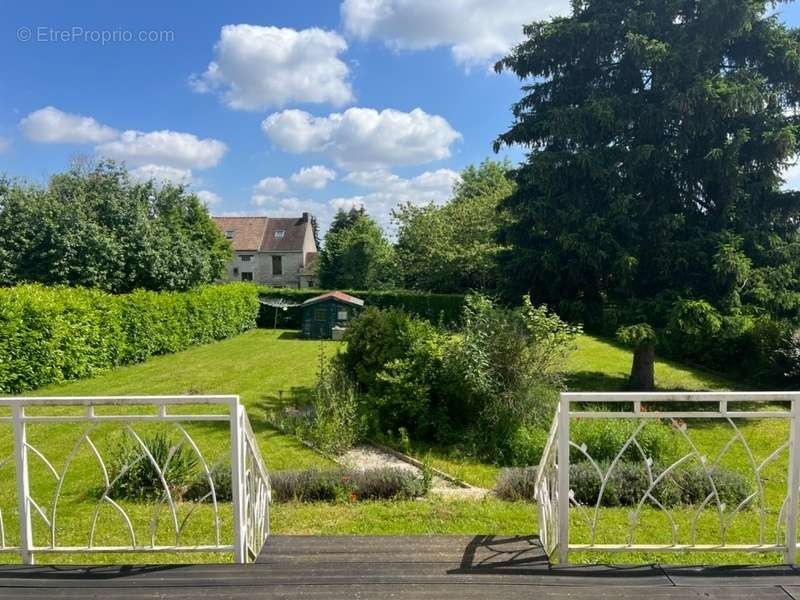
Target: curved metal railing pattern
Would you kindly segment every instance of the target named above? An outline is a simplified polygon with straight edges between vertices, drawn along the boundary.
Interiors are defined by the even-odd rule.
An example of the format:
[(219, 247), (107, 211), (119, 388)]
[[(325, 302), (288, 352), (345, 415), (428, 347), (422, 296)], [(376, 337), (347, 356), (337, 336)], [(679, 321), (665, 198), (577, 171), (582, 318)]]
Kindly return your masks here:
[[(541, 541), (547, 553), (566, 564), (570, 552), (666, 552), (709, 551), (782, 553), (785, 563), (796, 564), (798, 507), (800, 496), (800, 393), (780, 392), (739, 393), (563, 394), (536, 474), (535, 497), (539, 507)], [(570, 423), (582, 419), (633, 420), (632, 430), (608, 463), (595, 460), (585, 443), (579, 445), (571, 439)], [(628, 511), (629, 525), (621, 540), (619, 523), (602, 528), (614, 512), (603, 509), (610, 482), (625, 462), (642, 464), (647, 486)], [(681, 470), (691, 466), (703, 481), (707, 493), (693, 506), (666, 506), (659, 499), (657, 489)], [(670, 424), (675, 446), (684, 449), (670, 464), (655, 465), (641, 438), (646, 423), (652, 419)], [(724, 461), (737, 451), (737, 472), (750, 474), (752, 489), (733, 506), (727, 506), (719, 484)], [(737, 422), (762, 419), (780, 420), (786, 423), (786, 438), (765, 449), (762, 439), (757, 453)], [(570, 477), (570, 453), (596, 474), (598, 485), (596, 496), (588, 507), (580, 503)], [(643, 514), (659, 514), (667, 540), (663, 543), (638, 542), (643, 532)], [(720, 424), (715, 430), (715, 451), (701, 448), (689, 431), (701, 425)], [(570, 518), (584, 541), (576, 544), (570, 537)], [(778, 476), (767, 476), (768, 468), (778, 469)], [(742, 520), (749, 520), (748, 527), (742, 527)]]
[[(16, 512), (19, 516), (19, 534), (17, 543), (10, 543), (4, 512), (0, 505), (0, 553), (18, 553), (25, 563), (32, 564), (34, 555), (42, 553), (191, 552), (232, 553), (236, 562), (245, 562), (257, 556), (269, 534), (269, 506), (271, 495), (269, 475), (247, 415), (237, 396), (197, 396), (0, 398), (0, 408), (12, 414), (0, 413), (0, 426), (11, 425), (13, 429), (13, 453), (0, 459), (0, 470), (14, 464), (14, 477), (0, 479), (0, 485), (16, 485)], [(82, 450), (94, 459), (102, 482), (90, 517), (84, 546), (61, 542), (59, 523), (75, 516), (59, 514), (59, 506), (64, 502), (64, 486)], [(161, 492), (154, 498), (146, 534), (137, 535), (132, 509), (141, 517), (139, 508), (112, 498), (115, 484), (140, 462), (146, 462), (157, 477)], [(199, 474), (208, 491), (201, 497), (179, 502), (170, 488), (168, 473), (174, 459), (187, 450), (199, 466)], [(54, 460), (28, 439), (33, 426), (66, 424), (81, 428), (77, 441), (65, 452), (62, 464)], [(189, 425), (215, 422), (230, 424), (231, 443), (226, 457), (212, 464), (188, 429)], [(100, 450), (108, 440), (110, 423), (112, 430), (124, 432), (137, 450), (124, 465), (109, 466), (109, 457)], [(178, 437), (160, 463), (151, 451), (139, 428), (164, 425)], [(123, 532), (129, 543), (104, 544), (97, 542), (101, 522), (108, 528), (109, 518), (103, 509), (107, 506), (117, 518), (113, 527), (119, 535)], [(231, 468), (232, 502), (220, 500), (214, 470)], [(209, 540), (186, 540), (187, 532), (197, 519), (207, 519), (211, 515)], [(41, 485), (37, 486), (38, 494), (31, 491), (31, 474), (52, 480), (52, 494), (42, 499)], [(224, 540), (222, 512), (230, 508), (233, 513), (232, 541)], [(222, 408), (216, 412), (200, 413), (175, 409), (199, 405)], [(81, 414), (65, 411), (64, 407), (85, 407)], [(99, 415), (96, 407), (112, 407)], [(46, 533), (46, 544), (41, 534), (42, 525)], [(102, 432), (97, 430), (101, 424), (107, 427)], [(76, 523), (67, 523), (73, 530)]]

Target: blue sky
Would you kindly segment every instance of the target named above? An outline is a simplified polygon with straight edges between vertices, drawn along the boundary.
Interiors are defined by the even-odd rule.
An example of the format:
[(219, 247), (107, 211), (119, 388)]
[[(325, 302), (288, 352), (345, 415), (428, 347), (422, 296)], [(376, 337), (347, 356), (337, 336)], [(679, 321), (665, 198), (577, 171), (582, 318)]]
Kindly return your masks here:
[[(73, 156), (110, 156), (126, 162), (136, 177), (185, 181), (207, 201), (213, 213), (291, 215), (310, 210), (325, 224), (337, 208), (361, 203), (385, 224), (396, 201), (440, 202), (446, 199), (458, 171), (491, 155), (492, 140), (510, 124), (510, 106), (519, 96), (519, 81), (508, 75), (496, 75), (488, 68), (503, 51), (520, 38), (520, 24), (567, 10), (568, 0), (309, 0), (301, 2), (120, 3), (101, 1), (24, 2), (0, 0), (0, 54), (6, 59), (0, 62), (0, 172), (39, 183), (66, 168)], [(800, 5), (781, 5), (782, 19), (800, 26)], [(500, 154), (519, 161), (522, 152), (513, 149)]]

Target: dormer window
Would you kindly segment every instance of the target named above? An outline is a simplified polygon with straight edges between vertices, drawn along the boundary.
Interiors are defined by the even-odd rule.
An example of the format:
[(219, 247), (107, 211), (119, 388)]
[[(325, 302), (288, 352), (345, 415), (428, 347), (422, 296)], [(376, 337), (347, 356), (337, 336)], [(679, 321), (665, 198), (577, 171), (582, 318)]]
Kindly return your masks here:
[(226, 230), (224, 233), (225, 239), (230, 240), (232, 240), (234, 237), (235, 231), (233, 230)]
[(274, 231), (274, 235), (275, 239), (283, 239), (285, 235), (285, 230), (281, 229), (279, 229)]

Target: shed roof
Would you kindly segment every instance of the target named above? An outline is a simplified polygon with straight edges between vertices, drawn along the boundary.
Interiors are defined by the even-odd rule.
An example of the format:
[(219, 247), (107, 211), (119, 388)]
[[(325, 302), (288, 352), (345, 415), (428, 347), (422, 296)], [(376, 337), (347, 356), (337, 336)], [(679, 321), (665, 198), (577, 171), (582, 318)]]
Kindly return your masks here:
[(345, 303), (360, 307), (364, 305), (364, 300), (360, 299), (339, 291), (334, 291), (306, 300), (303, 304), (303, 306), (307, 306), (332, 299), (338, 300)]

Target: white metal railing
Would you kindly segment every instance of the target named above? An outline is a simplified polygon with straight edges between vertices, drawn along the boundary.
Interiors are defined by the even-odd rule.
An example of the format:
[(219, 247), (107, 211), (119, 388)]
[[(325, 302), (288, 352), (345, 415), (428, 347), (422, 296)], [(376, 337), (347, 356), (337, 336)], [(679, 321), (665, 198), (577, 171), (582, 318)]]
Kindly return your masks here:
[[(269, 533), (269, 506), (271, 495), (269, 476), (246, 413), (237, 396), (186, 396), (52, 397), (0, 397), (0, 425), (10, 425), (13, 430), (13, 450), (9, 456), (0, 456), (0, 469), (14, 464), (14, 476), (0, 478), (0, 553), (17, 553), (25, 564), (33, 564), (35, 554), (54, 553), (111, 553), (128, 552), (161, 553), (208, 552), (232, 553), (235, 562), (244, 563), (257, 557)], [(118, 479), (138, 461), (148, 461), (156, 473), (164, 492), (153, 504), (147, 536), (137, 535), (137, 520), (129, 513), (136, 512), (141, 517), (141, 507), (115, 500), (111, 492)], [(232, 527), (231, 540), (223, 539), (222, 513), (228, 504), (219, 498), (213, 475), (214, 465), (200, 450), (206, 440), (190, 436), (189, 428), (217, 422), (230, 424), (230, 448), (222, 450), (223, 456), (217, 465), (230, 463)], [(81, 452), (94, 459), (101, 483), (90, 518), (68, 515), (59, 521), (59, 503), (64, 504), (64, 485)], [(204, 497), (185, 504), (173, 496), (167, 481), (167, 472), (173, 457), (184, 448), (195, 457), (208, 491)], [(41, 427), (74, 427), (77, 440), (70, 448), (59, 448), (58, 457), (31, 442), (31, 434)], [(137, 428), (152, 428), (159, 424), (167, 426), (179, 441), (172, 445), (162, 465), (157, 462)], [(127, 463), (110, 471), (108, 449), (101, 451), (113, 431), (124, 432), (140, 451)], [(129, 544), (104, 544), (96, 542), (101, 523), (100, 513), (107, 507), (117, 516), (116, 532), (125, 531)], [(4, 519), (2, 500), (8, 501), (11, 486), (16, 486), (15, 504), (19, 535), (17, 543), (10, 542), (11, 533)], [(197, 527), (188, 535), (203, 505), (209, 506), (213, 515), (210, 535), (204, 528), (201, 536), (211, 536), (209, 540), (186, 542), (186, 537), (197, 537)], [(82, 527), (85, 544), (74, 544), (75, 530)], [(53, 480), (46, 486), (41, 483), (43, 476)], [(197, 413), (198, 406), (208, 407), (208, 411)], [(31, 481), (35, 475), (37, 483), (33, 492)], [(61, 520), (74, 520), (59, 528)], [(160, 518), (164, 510), (169, 516), (168, 520)], [(62, 543), (62, 537), (70, 537), (70, 542)], [(80, 472), (71, 477), (86, 476)], [(171, 543), (163, 543), (166, 535)]]
[[(570, 552), (684, 552), (691, 551), (770, 552), (781, 553), (786, 564), (797, 564), (797, 527), (800, 492), (800, 392), (749, 392), (741, 393), (563, 393), (536, 475), (535, 496), (539, 509), (541, 542), (548, 554), (567, 564)], [(610, 462), (595, 461), (585, 443), (579, 445), (571, 439), (571, 423), (579, 419), (633, 420), (633, 431)], [(633, 453), (647, 474), (647, 488), (637, 503), (627, 508), (629, 521), (626, 532), (619, 524), (619, 508), (603, 509), (603, 500), (610, 478)], [(689, 466), (699, 469), (710, 490), (702, 502), (693, 506), (666, 507), (656, 498), (656, 488), (668, 477)], [(740, 468), (752, 475), (753, 491), (734, 507), (726, 507), (718, 487), (719, 468), (735, 449), (740, 453)], [(669, 423), (680, 455), (672, 464), (656, 466), (639, 439), (645, 425), (650, 419)], [(570, 452), (591, 466), (600, 483), (595, 502), (587, 506), (580, 503), (570, 480)], [(756, 452), (743, 433), (741, 423), (762, 418), (786, 423), (775, 446)], [(637, 543), (637, 534), (642, 535), (643, 513), (649, 509), (659, 512), (668, 541), (664, 543)], [(693, 429), (714, 425), (715, 449), (710, 453), (692, 438)], [(571, 518), (574, 532), (586, 539), (575, 544), (570, 532)], [(748, 536), (753, 539), (730, 542), (735, 525), (737, 537)], [(756, 524), (755, 532), (742, 523), (743, 519)]]

